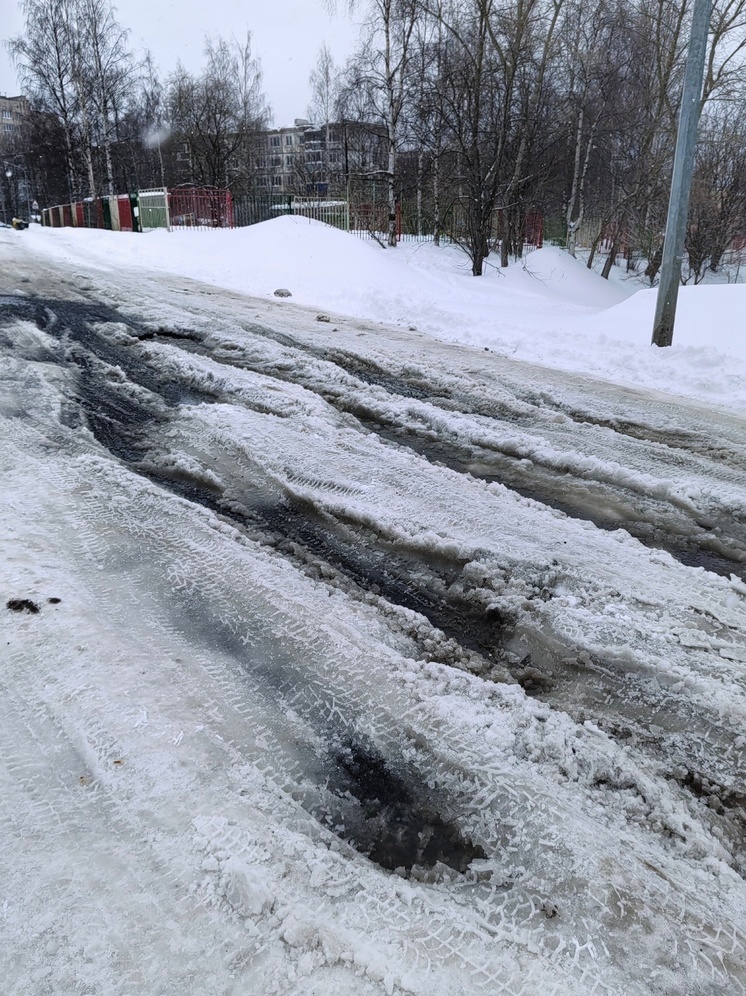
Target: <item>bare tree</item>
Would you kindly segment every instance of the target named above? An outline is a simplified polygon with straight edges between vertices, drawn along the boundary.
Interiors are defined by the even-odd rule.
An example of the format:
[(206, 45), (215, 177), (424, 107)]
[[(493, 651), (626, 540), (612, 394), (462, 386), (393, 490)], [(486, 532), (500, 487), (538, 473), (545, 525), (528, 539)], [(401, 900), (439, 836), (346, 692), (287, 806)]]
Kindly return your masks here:
[(245, 178), (252, 162), (251, 148), (253, 136), (265, 126), (269, 111), (261, 88), (261, 72), (258, 62), (252, 57), (249, 33), (242, 44), (228, 42), (221, 38), (207, 40), (205, 50), (206, 66), (200, 75), (187, 72), (180, 64), (168, 80), (168, 108), (175, 141), (182, 143), (189, 152), (189, 181), (219, 187), (230, 187)]
[[(127, 44), (128, 33), (117, 21), (109, 0), (78, 0), (77, 20), (79, 27), (79, 51), (81, 77), (91, 88), (94, 120), (91, 126), (96, 143), (103, 150), (107, 190), (110, 195), (115, 193), (115, 186), (111, 144), (118, 138), (118, 125), (121, 111), (133, 89), (137, 70)], [(88, 101), (86, 94), (83, 99), (87, 109)]]
[(74, 0), (23, 0), (21, 6), (25, 21), (23, 34), (8, 41), (8, 49), (19, 75), (24, 91), (34, 102), (39, 111), (52, 114), (60, 123), (64, 145), (63, 150), (69, 197), (73, 197), (78, 188), (77, 167), (75, 152), (77, 111), (72, 81), (73, 68)]
[(339, 89), (339, 74), (328, 46), (325, 42), (319, 50), (316, 66), (309, 76), (309, 83), (311, 91), (311, 101), (308, 110), (310, 120), (326, 129), (326, 141), (329, 142), (329, 128), (335, 112)]
[[(387, 129), (387, 159), (386, 176), (388, 195), (388, 246), (394, 248), (397, 244), (397, 212), (396, 185), (401, 119), (409, 92), (409, 72), (413, 35), (420, 8), (419, 0), (368, 0), (368, 19), (366, 23), (364, 43), (349, 67), (350, 82), (365, 92), (371, 108)], [(350, 6), (355, 7), (355, 0), (351, 0)]]
[(587, 204), (589, 173), (594, 165), (598, 169), (597, 145), (603, 145), (603, 132), (608, 133), (614, 124), (615, 100), (627, 67), (627, 60), (614, 43), (623, 13), (616, 0), (596, 0), (590, 4), (571, 0), (563, 27), (568, 109), (568, 131), (572, 138), (572, 171), (565, 216), (567, 235), (567, 251), (575, 257), (578, 232), (583, 223)]
[(682, 273), (683, 283), (691, 280), (696, 284), (703, 280), (708, 270), (717, 271), (726, 252), (735, 236), (743, 232), (746, 221), (746, 123), (741, 108), (732, 109), (726, 106), (714, 109), (701, 124), (701, 135), (695, 167), (685, 243), (686, 253), (686, 265)]
[(166, 186), (166, 175), (163, 154), (163, 144), (171, 132), (168, 124), (165, 92), (151, 53), (146, 51), (142, 64), (138, 97), (140, 129), (140, 136), (145, 147), (155, 149), (157, 153), (160, 181), (161, 186)]

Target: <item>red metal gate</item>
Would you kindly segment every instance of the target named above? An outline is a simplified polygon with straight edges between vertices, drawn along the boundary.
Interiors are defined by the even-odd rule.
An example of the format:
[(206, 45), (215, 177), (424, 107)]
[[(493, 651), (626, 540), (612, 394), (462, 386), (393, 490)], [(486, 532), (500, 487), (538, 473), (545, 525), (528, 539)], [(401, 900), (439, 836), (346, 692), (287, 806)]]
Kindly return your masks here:
[(524, 240), (526, 244), (535, 246), (537, 248), (542, 248), (543, 244), (544, 220), (543, 214), (536, 212), (528, 212), (525, 217)]
[(234, 228), (232, 195), (228, 190), (213, 188), (177, 188), (169, 192), (169, 210), (171, 227), (175, 229), (184, 228), (212, 229), (217, 228)]
[(133, 223), (131, 205), (129, 195), (118, 195), (117, 200), (119, 219), (119, 223), (120, 231), (133, 232)]

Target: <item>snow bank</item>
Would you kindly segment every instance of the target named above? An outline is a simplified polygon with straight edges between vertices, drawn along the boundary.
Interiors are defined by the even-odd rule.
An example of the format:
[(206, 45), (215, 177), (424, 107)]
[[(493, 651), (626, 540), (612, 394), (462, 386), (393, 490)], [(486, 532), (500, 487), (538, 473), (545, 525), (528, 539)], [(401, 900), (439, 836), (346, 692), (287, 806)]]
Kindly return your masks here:
[(105, 269), (133, 266), (183, 275), (238, 292), (267, 297), (282, 286), (292, 290), (291, 302), (365, 319), (410, 326), (440, 339), (457, 341), (559, 369), (586, 373), (625, 385), (687, 396), (738, 411), (746, 411), (746, 339), (739, 319), (746, 305), (746, 287), (739, 285), (682, 288), (674, 345), (664, 350), (649, 346), (656, 294), (605, 280), (559, 249), (549, 247), (530, 253), (524, 261), (502, 270), (489, 260), (484, 278), (472, 278), (467, 257), (457, 247), (403, 242), (394, 252), (312, 220), (287, 216), (235, 231), (130, 234), (68, 229), (33, 229), (24, 234), (37, 246), (67, 261), (84, 260)]

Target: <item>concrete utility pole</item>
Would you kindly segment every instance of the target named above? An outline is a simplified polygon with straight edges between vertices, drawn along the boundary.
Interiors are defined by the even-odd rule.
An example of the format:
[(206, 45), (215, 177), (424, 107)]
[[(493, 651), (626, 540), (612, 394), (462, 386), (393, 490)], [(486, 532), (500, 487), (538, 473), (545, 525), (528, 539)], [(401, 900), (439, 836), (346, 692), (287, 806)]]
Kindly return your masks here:
[(682, 96), (661, 272), (652, 340), (652, 344), (663, 347), (672, 345), (677, 300), (679, 289), (697, 136), (704, 67), (713, 0), (695, 0)]

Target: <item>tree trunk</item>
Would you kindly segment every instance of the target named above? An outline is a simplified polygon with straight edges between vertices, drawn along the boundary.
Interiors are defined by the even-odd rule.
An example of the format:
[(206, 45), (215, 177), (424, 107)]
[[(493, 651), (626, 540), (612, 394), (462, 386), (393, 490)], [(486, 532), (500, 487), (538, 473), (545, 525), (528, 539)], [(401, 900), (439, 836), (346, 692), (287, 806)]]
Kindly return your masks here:
[(433, 166), (433, 198), (434, 220), (434, 245), (440, 246), (441, 227), (440, 206), (440, 157), (436, 156)]
[(579, 190), (581, 163), (581, 151), (584, 117), (583, 109), (581, 107), (578, 117), (574, 154), (574, 164), (572, 185), (567, 207), (566, 218), (567, 235), (566, 250), (573, 258), (576, 254), (576, 236), (581, 219), (573, 220)]
[(514, 255), (516, 260), (522, 259), (524, 247), (525, 225), (525, 217), (521, 208), (517, 208), (514, 217), (513, 240)]
[(501, 268), (507, 268), (509, 264), (509, 256), (510, 242), (508, 209), (501, 209), (498, 215), (499, 223), (501, 257), (500, 264)]
[(601, 276), (608, 281), (612, 267), (616, 259), (618, 252), (618, 245), (616, 239), (613, 239), (611, 247), (608, 256), (604, 264)]
[(105, 162), (107, 177), (107, 186), (109, 195), (111, 196), (115, 194), (115, 189), (113, 167), (111, 152), (111, 145), (108, 136), (105, 136), (104, 140)]
[(483, 264), (487, 254), (487, 247), (477, 239), (477, 244), (472, 260), (472, 272), (473, 276), (483, 276)]
[(567, 233), (566, 250), (571, 257), (576, 257), (576, 241), (578, 225), (578, 221), (570, 221), (567, 226)]
[(654, 253), (652, 258), (649, 261), (645, 271), (645, 276), (649, 279), (652, 287), (662, 263), (664, 247), (662, 243)]
[(397, 245), (396, 203), (395, 184), (395, 169), (396, 163), (395, 148), (392, 140), (390, 138), (388, 162), (388, 246), (394, 249)]

